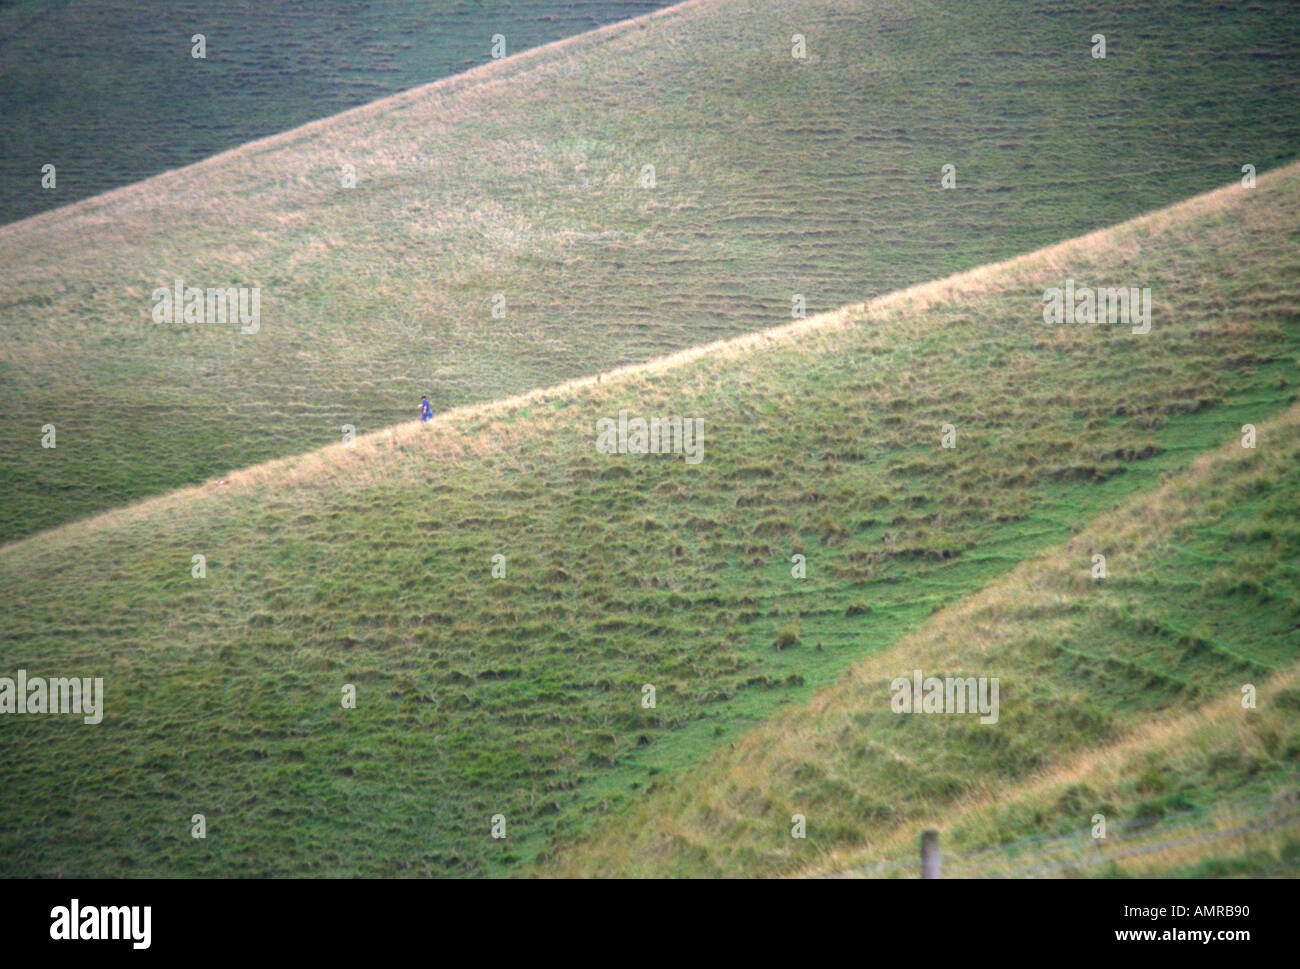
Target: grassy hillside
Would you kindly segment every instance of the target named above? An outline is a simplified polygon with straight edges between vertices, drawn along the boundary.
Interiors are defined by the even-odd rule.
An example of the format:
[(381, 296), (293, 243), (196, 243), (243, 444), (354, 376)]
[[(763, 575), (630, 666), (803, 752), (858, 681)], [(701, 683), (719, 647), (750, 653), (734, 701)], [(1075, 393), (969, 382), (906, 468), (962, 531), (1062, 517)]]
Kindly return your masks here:
[[(105, 676), (108, 712), (99, 727), (60, 718), (11, 717), (0, 737), (8, 784), (0, 815), (0, 858), (10, 874), (440, 874), (514, 871), (638, 804), (647, 789), (732, 743), (751, 725), (810, 697), (929, 618), (1079, 531), (1095, 516), (1189, 465), (1195, 455), (1294, 402), (1300, 373), (1300, 319), (1294, 286), (1300, 267), (1300, 167), (1290, 166), (1247, 191), (1235, 185), (1125, 226), (997, 266), (666, 362), (390, 430), (63, 527), (0, 549), (5, 670)], [(1289, 660), (1289, 639), (1253, 645), (1246, 627), (1215, 629), (1192, 612), (1184, 693), (1212, 697), (1224, 673), (1258, 675)], [(1151, 286), (1155, 308), (1149, 334), (1111, 325), (1045, 326), (1042, 294), (1068, 277), (1093, 286)], [(1041, 717), (1008, 711), (1069, 751), (1073, 731), (1104, 737), (1175, 689), (1155, 664), (1149, 700), (1123, 680), (1093, 706), (1045, 693)], [(703, 458), (597, 453), (595, 423), (619, 412), (704, 419)], [(1272, 541), (1261, 532), (1241, 553), (1261, 587), (1217, 593), (1258, 600), (1261, 629), (1294, 607), (1265, 604), (1294, 588), (1286, 559), (1255, 555)], [(1103, 641), (1076, 658), (1061, 633), (1043, 674), (1102, 662)], [(938, 753), (932, 783), (928, 796), (954, 796), (952, 773)], [(1032, 755), (1009, 739), (997, 763), (1010, 773)], [(832, 777), (809, 778), (810, 791), (832, 799), (844, 793)], [(1113, 549), (1119, 590), (1129, 590), (1124, 548)], [(207, 814), (208, 839), (189, 838), (191, 814)], [(818, 844), (845, 847), (863, 830), (848, 827)], [(344, 684), (357, 686), (357, 709), (340, 708)], [(508, 838), (489, 837), (494, 814), (506, 816)], [(942, 424), (956, 429), (956, 448), (940, 447)], [(806, 556), (806, 578), (792, 576), (792, 555)], [(192, 577), (193, 555), (206, 556), (206, 578)], [(641, 706), (644, 685), (656, 689), (655, 707)], [(1293, 532), (1263, 517), (1280, 542)], [(1218, 563), (1196, 560), (1214, 582)], [(767, 856), (736, 854), (760, 868)]]
[[(1108, 0), (1085, 10), (1061, 0), (1026, 7), (1016, 2), (897, 3), (892, 0), (703, 0), (506, 60), (0, 230), (0, 489), (0, 537), (13, 537), (236, 468), (341, 440), (345, 423), (363, 433), (410, 417), (424, 392), (438, 409), (501, 397), (791, 319), (797, 294), (812, 313), (1026, 251), (1163, 205), (1293, 157), (1300, 138), (1299, 21), (1280, 7)], [(155, 324), (150, 294), (179, 278), (192, 287), (260, 287), (261, 329), (244, 335), (235, 324)], [(1107, 34), (1107, 58), (1090, 56), (1092, 33)], [(41, 448), (43, 425), (56, 426), (57, 448)], [(941, 167), (956, 166), (956, 188), (941, 188)], [(805, 35), (807, 58), (792, 58), (793, 34)], [(342, 187), (344, 165), (355, 165), (356, 186)], [(642, 187), (643, 166), (654, 165), (654, 188)]]
[[(510, 54), (668, 5), (646, 0), (592, 0), (579, 4), (546, 0), (445, 0), (439, 2), (331, 0), (327, 2), (210, 0), (99, 0), (3, 0), (0, 4), (0, 98), (6, 123), (0, 127), (0, 223), (13, 221), (203, 159), (223, 150), (471, 68), (490, 59), (493, 34), (503, 35)], [(41, 187), (41, 167), (54, 163), (59, 176), (53, 191)], [(191, 38), (199, 32), (206, 38), (206, 58), (191, 57)]]
[[(1105, 847), (1088, 837), (1095, 813), (1104, 814), (1114, 839), (1127, 824), (1146, 827), (1158, 841), (1162, 822), (1200, 809), (1300, 788), (1300, 530), (1294, 511), (1300, 504), (1300, 406), (1260, 426), (1261, 444), (1245, 450), (1238, 436), (1188, 470), (1094, 523), (1055, 552), (1020, 565), (1011, 575), (941, 614), (804, 705), (755, 730), (694, 773), (670, 779), (633, 811), (602, 827), (549, 870), (566, 875), (619, 873), (740, 875), (847, 871), (916, 876), (916, 841), (922, 827), (940, 826), (946, 849), (977, 859), (948, 867), (988, 875), (1062, 866), (1064, 874), (1270, 873), (1280, 860), (1292, 875), (1300, 871), (1300, 818), (1269, 836), (1274, 847), (1228, 865), (1205, 864), (1246, 839), (1187, 845), (1098, 868), (1095, 855)], [(961, 716), (892, 713), (890, 682), (919, 668), (927, 675), (999, 678), (1001, 715), (995, 725)], [(1078, 851), (1045, 853), (1025, 840), (1080, 833)], [(1106, 554), (1109, 578), (1093, 578), (1091, 555)], [(794, 813), (807, 817), (807, 839), (789, 836)], [(1258, 689), (1255, 709), (1242, 708), (1242, 687)]]

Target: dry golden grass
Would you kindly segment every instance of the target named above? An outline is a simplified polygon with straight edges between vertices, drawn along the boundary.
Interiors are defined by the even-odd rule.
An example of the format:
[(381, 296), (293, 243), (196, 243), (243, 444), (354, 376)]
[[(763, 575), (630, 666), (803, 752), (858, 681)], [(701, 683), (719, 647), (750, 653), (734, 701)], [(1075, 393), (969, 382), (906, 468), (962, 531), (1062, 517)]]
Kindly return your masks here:
[[(1107, 228), (998, 263), (918, 285), (871, 300), (768, 329), (709, 343), (647, 361), (497, 400), (458, 407), (435, 416), (427, 425), (411, 421), (358, 436), (350, 447), (339, 444), (233, 471), (218, 479), (86, 518), (39, 536), (17, 540), (0, 549), (42, 540), (60, 544), (82, 540), (96, 531), (157, 514), (186, 514), (192, 503), (219, 501), (224, 492), (269, 487), (280, 493), (294, 487), (318, 487), (323, 481), (375, 477), (396, 449), (408, 450), (411, 459), (421, 456), (455, 463), (468, 453), (482, 454), (502, 448), (499, 435), (469, 432), (468, 426), (515, 414), (532, 405), (599, 392), (609, 396), (623, 389), (652, 392), (656, 376), (705, 358), (734, 359), (758, 354), (774, 346), (819, 348), (834, 331), (882, 322), (909, 323), (919, 332), (939, 324), (923, 312), (939, 303), (960, 301), (977, 309), (982, 298), (1012, 289), (1048, 285), (1059, 280), (1071, 260), (1102, 250), (1136, 254), (1139, 231), (1158, 232), (1215, 211), (1229, 214), (1248, 198), (1241, 186), (1232, 184)], [(1254, 191), (1263, 193), (1300, 175), (1300, 161), (1261, 176)], [(544, 436), (554, 429), (554, 414), (511, 432)], [(1086, 331), (1067, 327), (1056, 331), (1061, 340), (1087, 340)], [(906, 386), (908, 374), (899, 374), (900, 385)], [(52, 218), (55, 213), (45, 213), (34, 218)]]
[[(1280, 726), (1288, 714), (1273, 703), (1281, 694), (1300, 686), (1300, 663), (1259, 685), (1259, 709), (1244, 710), (1238, 696), (1226, 696), (1189, 713), (1162, 717), (1143, 725), (1116, 743), (1075, 756), (1012, 789), (987, 789), (963, 800), (925, 826), (940, 830), (941, 840), (960, 824), (968, 841), (978, 834), (997, 844), (997, 822), (993, 809), (1019, 804), (1048, 804), (1056, 802), (1071, 788), (1082, 784), (1097, 792), (1113, 792), (1154, 760), (1174, 758), (1184, 749), (1211, 750), (1226, 748), (1247, 752), (1262, 751), (1261, 734)], [(1283, 829), (1236, 836), (1204, 844), (1181, 845), (1142, 855), (1115, 858), (1115, 862), (1135, 876), (1156, 877), (1176, 864), (1187, 864), (1211, 857), (1240, 853), (1245, 848), (1276, 847), (1289, 836), (1294, 838), (1295, 823)], [(795, 877), (838, 875), (869, 867), (878, 858), (905, 857), (915, 851), (918, 830), (912, 824), (886, 832), (879, 840), (856, 851), (836, 851), (795, 873)], [(1114, 845), (1113, 854), (1171, 837), (1156, 825), (1145, 836), (1092, 846), (1103, 854)], [(1230, 812), (1226, 817), (1210, 817), (1202, 829), (1224, 830), (1236, 824)], [(996, 858), (984, 873), (997, 872)]]
[[(1133, 40), (1102, 72), (1087, 58), (1038, 56), (1075, 45), (1085, 13), (1060, 0), (1026, 11), (1007, 0), (947, 8), (879, 0), (791, 0), (775, 8), (761, 0), (701, 0), (510, 57), (0, 229), (0, 404), (10, 418), (0, 429), (7, 503), (0, 510), (0, 541), (337, 440), (345, 423), (369, 433), (410, 416), (424, 393), (438, 411), (519, 394), (790, 320), (796, 293), (814, 314), (1026, 251), (1200, 192), (1233, 175), (1223, 146), (1248, 143), (1262, 169), (1292, 159), (1296, 108), (1257, 56), (1259, 45), (1286, 46), (1299, 28), (1267, 10), (1248, 8), (1225, 39), (1213, 8), (1185, 5), (1176, 29), (1140, 0), (1115, 3), (1112, 21)], [(179, 278), (191, 285), (261, 287), (263, 330), (251, 337), (230, 326), (154, 324), (150, 294)], [(1027, 89), (1071, 121), (1042, 144), (1041, 118), (1020, 110)], [(952, 154), (963, 172), (957, 191), (939, 189), (936, 170)], [(59, 426), (58, 454), (32, 448), (32, 427)], [(1014, 15), (1024, 55), (1008, 57), (1001, 40)], [(979, 280), (978, 275), (912, 294), (937, 299)], [(813, 51), (806, 63), (791, 59), (789, 37), (798, 29)], [(1139, 80), (1148, 96), (1142, 110), (1116, 110)], [(636, 184), (643, 163), (658, 166), (653, 192)], [(1219, 48), (1213, 71), (1201, 68), (1207, 39)], [(341, 187), (343, 166), (356, 165), (357, 185)], [(1109, 133), (1106, 153), (1095, 150), (1098, 125)], [(489, 310), (497, 293), (509, 300), (503, 316)]]
[[(0, 549), (13, 660), (29, 667), (114, 669), (115, 732), (69, 732), (55, 738), (33, 720), (3, 735), (18, 790), (0, 834), (12, 873), (498, 874), (544, 869), (555, 847), (573, 850), (582, 871), (687, 874), (788, 873), (816, 855), (868, 844), (1111, 743), (1163, 712), (1160, 702), (1184, 712), (1247, 671), (1295, 664), (1272, 631), (1289, 608), (1276, 594), (1299, 583), (1279, 554), (1300, 544), (1277, 473), (1296, 450), (1262, 419), (1296, 401), (1299, 306), (1288, 282), (1300, 250), (1277, 214), (1300, 212), (1300, 179), (1290, 170), (1242, 197), (1225, 218), (1175, 219), (1140, 245), (1141, 262), (1127, 264), (1104, 245), (1077, 253), (1078, 264), (976, 278), (962, 301), (907, 313), (864, 306), (265, 464)], [(1179, 472), (1247, 419), (1265, 425), (1255, 458), (1274, 478), (1241, 481), (1248, 515), (1208, 505), (1184, 550), (1105, 547), (1118, 574), (1092, 616), (1069, 573), (1021, 594), (975, 598), (969, 653), (937, 612), (1065, 541), (1102, 512)], [(970, 660), (1006, 677), (1005, 728), (983, 734), (936, 717), (901, 722), (865, 694), (857, 711), (825, 692), (774, 728), (744, 734), (792, 704), (801, 705), (856, 664), (934, 619), (914, 658)], [(1150, 340), (1102, 327), (1044, 328), (1038, 302), (1056, 272), (1149, 282), (1167, 297)], [(593, 449), (592, 421), (625, 407), (706, 419), (708, 460), (691, 467), (678, 460), (629, 461)], [(166, 821), (179, 795), (229, 806), (225, 854), (187, 852)], [(350, 719), (331, 700), (341, 681), (367, 686), (367, 716)], [(507, 846), (482, 838), (480, 809), (489, 803), (512, 815)], [(79, 812), (59, 812), (56, 766), (82, 776)], [(1197, 629), (1201, 586), (1210, 604), (1254, 626)], [(1141, 506), (1146, 528), (1186, 524), (1162, 495)], [(790, 810), (807, 809), (811, 840), (797, 846), (787, 837)], [(964, 430), (957, 453), (937, 447), (940, 422)], [(660, 708), (633, 702), (651, 676), (662, 685)], [(145, 762), (125, 786), (116, 755), (124, 749)], [(508, 553), (510, 574), (499, 580), (487, 570), (495, 553)], [(790, 574), (792, 551), (808, 552), (808, 580)], [(211, 575), (197, 582), (191, 555), (208, 555)]]
[[(1101, 746), (1058, 758), (1046, 749), (1047, 767), (1011, 787), (996, 773), (982, 774), (957, 797), (921, 798), (910, 806), (927, 815), (924, 825), (912, 813), (899, 823), (867, 824), (860, 844), (851, 849), (801, 851), (794, 841), (785, 850), (767, 845), (751, 861), (752, 869), (736, 863), (737, 849), (802, 807), (791, 795), (792, 779), (809, 770), (830, 781), (842, 778), (852, 787), (871, 786), (876, 777), (848, 778), (843, 746), (863, 738), (858, 716), (883, 702), (885, 684), (912, 671), (973, 671), (1013, 682), (1016, 671), (1005, 667), (1011, 644), (1052, 636), (1057, 621), (1096, 586), (1085, 565), (1093, 551), (1105, 554), (1112, 577), (1139, 574), (1166, 549), (1176, 529), (1204, 514), (1204, 505), (1290, 480), (1300, 453), (1300, 405), (1259, 425), (1271, 443), (1265, 451), (1245, 451), (1236, 437), (1215, 451), (1198, 456), (1186, 472), (1096, 520), (1058, 551), (1019, 564), (1003, 579), (941, 612), (890, 648), (854, 666), (839, 683), (741, 737), (702, 766), (584, 840), (567, 846), (544, 871), (563, 876), (618, 872), (648, 874), (679, 870), (681, 858), (725, 848), (736, 875), (778, 870), (800, 875), (830, 874), (909, 854), (922, 826), (949, 830), (964, 823), (966, 841), (998, 840), (997, 821), (980, 819), (996, 807), (1025, 803), (1048, 805), (1073, 785), (1085, 784), (1102, 796), (1163, 755), (1175, 756), (1190, 748), (1204, 755), (1223, 748), (1245, 757), (1264, 745), (1261, 736), (1294, 725), (1286, 709), (1269, 704), (1300, 681), (1300, 666), (1293, 665), (1259, 685), (1260, 711), (1244, 711), (1235, 686), (1219, 699), (1192, 710), (1141, 720), (1129, 733)], [(926, 755), (933, 747), (914, 750), (886, 743), (879, 752), (919, 778), (934, 770)], [(1162, 864), (1158, 856), (1127, 863), (1148, 872)], [(845, 810), (845, 804), (818, 804), (822, 817)], [(1170, 862), (1196, 854), (1190, 849), (1164, 859)], [(1229, 851), (1236, 842), (1229, 841), (1212, 852)]]

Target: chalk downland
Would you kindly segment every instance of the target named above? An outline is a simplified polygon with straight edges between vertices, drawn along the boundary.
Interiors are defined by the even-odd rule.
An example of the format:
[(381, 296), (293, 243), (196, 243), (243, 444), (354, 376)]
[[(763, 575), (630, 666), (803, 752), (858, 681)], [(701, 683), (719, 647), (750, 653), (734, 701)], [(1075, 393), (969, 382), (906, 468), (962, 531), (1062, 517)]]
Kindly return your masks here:
[[(1252, 424), (1261, 431), (1252, 459), (1272, 463), (1291, 445), (1267, 420), (1293, 404), (1299, 379), (1300, 168), (1293, 166), (1087, 239), (721, 347), (360, 437), (355, 443), (267, 464), (0, 547), (5, 663), (35, 675), (104, 676), (104, 722), (92, 728), (26, 718), (0, 731), (0, 760), (11, 766), (0, 822), (0, 854), (7, 874), (473, 874), (548, 870), (560, 845), (560, 871), (794, 872), (810, 862), (788, 840), (788, 806), (832, 821), (811, 843), (829, 859), (951, 800), (1012, 786), (1181, 704), (1214, 702), (1230, 677), (1259, 679), (1295, 660), (1289, 636), (1259, 638), (1293, 606), (1286, 553), (1295, 534), (1276, 514), (1288, 492), (1263, 487), (1200, 534), (1178, 535), (1158, 598), (1143, 590), (1156, 577), (1127, 573), (1128, 547), (1109, 549), (1118, 628), (1134, 630), (1136, 655), (1113, 655), (1068, 631), (1075, 613), (1047, 614), (1007, 677), (1034, 675), (1029, 698), (1009, 684), (997, 735), (916, 720), (879, 725), (933, 741), (914, 748), (875, 738), (851, 712), (824, 738), (819, 717), (803, 722), (809, 765), (763, 760), (773, 733), (745, 734), (786, 707), (801, 708), (937, 614), (998, 581)], [(1042, 293), (1069, 277), (1091, 286), (1151, 286), (1152, 330), (1136, 336), (1127, 325), (1044, 325)], [(702, 458), (597, 452), (597, 421), (629, 415), (703, 420)], [(731, 788), (731, 743), (755, 760), (750, 786)], [(622, 828), (646, 803), (669, 807), (661, 823)], [(1236, 602), (1231, 628), (1216, 628), (1202, 610)], [(886, 771), (890, 784), (859, 791), (858, 769)], [(192, 843), (186, 822), (207, 813), (209, 839)], [(1157, 800), (1183, 783), (1174, 772), (1148, 787)], [(1029, 622), (1009, 602), (987, 619)], [(1067, 564), (1083, 578), (1090, 550), (1077, 548)], [(717, 816), (675, 810), (698, 796)], [(495, 814), (506, 817), (508, 837), (490, 837)], [(339, 704), (346, 686), (356, 687), (356, 709)]]
[[(1281, 6), (1249, 5), (1233, 12), (1230, 32), (1215, 4), (1154, 5), (1142, 0), (1107, 3), (1108, 58), (1091, 58), (1092, 14), (1072, 4), (985, 0), (967, 5), (865, 0), (848, 8), (825, 0), (702, 0), (504, 59), (0, 230), (0, 492), (0, 541), (343, 439), (345, 424), (363, 434), (411, 418), (425, 393), (437, 411), (509, 396), (758, 329), (1006, 258), (1188, 197), (1239, 176), (1244, 163), (1265, 171), (1295, 157), (1300, 101), (1277, 74), (1280, 59), (1300, 48), (1300, 22)], [(191, 288), (257, 288), (262, 312), (256, 334), (230, 323), (158, 324), (151, 317), (153, 294), (180, 282)], [(58, 448), (40, 448), (39, 428), (57, 427)], [(793, 57), (794, 34), (803, 35), (807, 58)], [(940, 183), (946, 164), (955, 165), (955, 188)]]

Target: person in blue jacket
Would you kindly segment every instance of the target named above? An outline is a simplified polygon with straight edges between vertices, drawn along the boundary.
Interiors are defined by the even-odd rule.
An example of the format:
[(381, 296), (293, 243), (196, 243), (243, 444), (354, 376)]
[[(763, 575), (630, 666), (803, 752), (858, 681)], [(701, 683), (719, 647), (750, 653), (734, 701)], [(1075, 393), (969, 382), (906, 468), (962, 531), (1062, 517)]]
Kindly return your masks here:
[(422, 396), (419, 413), (421, 422), (426, 422), (432, 419), (433, 415), (431, 406), (426, 396)]

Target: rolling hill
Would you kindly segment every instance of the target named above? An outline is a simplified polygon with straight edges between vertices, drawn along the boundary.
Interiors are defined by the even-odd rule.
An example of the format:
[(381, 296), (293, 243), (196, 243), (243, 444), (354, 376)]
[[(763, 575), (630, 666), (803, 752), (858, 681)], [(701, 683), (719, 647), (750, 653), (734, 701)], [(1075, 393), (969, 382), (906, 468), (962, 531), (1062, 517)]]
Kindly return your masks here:
[[(579, 871), (773, 872), (848, 863), (895, 826), (995, 790), (1014, 791), (1173, 714), (1190, 714), (1257, 680), (1267, 701), (1296, 661), (1294, 478), (1300, 347), (1300, 166), (1294, 165), (1064, 244), (714, 346), (392, 428), (65, 525), (0, 547), (4, 668), (41, 676), (103, 676), (104, 721), (13, 716), (0, 734), (7, 793), (0, 808), (0, 863), (8, 875), (407, 875)], [(1090, 777), (1071, 802), (1044, 794), (1013, 820), (1015, 833), (1070, 827), (1095, 799), (1110, 798), (1120, 814), (1274, 780), (1296, 758), (1293, 718), (1247, 757), (1199, 760), (1189, 751), (1114, 781)], [(1003, 729), (990, 733), (863, 710), (856, 687), (918, 659), (1007, 676)], [(1044, 322), (1045, 296), (1062, 287), (1151, 290), (1150, 326)], [(603, 453), (599, 432), (621, 414), (703, 421), (696, 454)], [(1257, 427), (1259, 447), (1235, 458), (1197, 458), (1238, 438), (1245, 423)], [(1099, 593), (1084, 578), (1096, 542), (1111, 559), (1113, 578)], [(789, 806), (812, 818), (806, 856), (790, 851)], [(926, 767), (891, 773), (890, 760), (925, 747)], [(193, 815), (206, 816), (207, 838), (190, 837)]]
[[(1299, 22), (1280, 6), (1106, 0), (1085, 9), (1065, 2), (899, 3), (885, 0), (698, 0), (525, 52), (0, 229), (0, 489), (0, 540), (12, 539), (167, 490), (372, 431), (411, 416), (422, 393), (440, 410), (513, 395), (826, 310), (1014, 255), (1136, 215), (1292, 159), (1300, 139)], [(180, 282), (192, 288), (257, 290), (258, 325), (154, 321), (155, 294)], [(1094, 33), (1106, 34), (1106, 58), (1094, 58)]]
[[(1300, 405), (1259, 426), (1264, 443), (1246, 450), (1238, 436), (1152, 491), (1103, 516), (1058, 548), (941, 613), (809, 702), (766, 723), (692, 772), (665, 780), (636, 809), (584, 838), (547, 871), (564, 875), (753, 875), (851, 873), (916, 877), (916, 836), (936, 822), (961, 861), (948, 870), (961, 876), (1291, 874), (1300, 873), (1300, 817), (1210, 840), (1214, 828), (1186, 816), (1300, 793), (1300, 529), (1293, 513), (1300, 504)], [(891, 711), (892, 681), (917, 669), (927, 675), (999, 679), (997, 720)], [(1148, 836), (1142, 849), (1111, 858), (1090, 832), (1099, 814), (1116, 834), (1128, 825)], [(1105, 554), (1108, 577), (1095, 577), (1093, 554)], [(805, 817), (805, 838), (791, 838), (791, 819)]]
[[(590, 0), (580, 3), (545, 0), (384, 0), (383, 4), (354, 0), (305, 3), (300, 0), (265, 0), (256, 4), (231, 0), (107, 0), (91, 3), (74, 0), (3, 0), (0, 4), (0, 98), (6, 123), (0, 127), (0, 224), (14, 221), (202, 160), (218, 152), (472, 68), (493, 57), (493, 37), (500, 35), (506, 53), (515, 53), (667, 5), (646, 0)], [(42, 187), (41, 171), (44, 164), (56, 165), (56, 185)], [(191, 56), (197, 33), (204, 36), (203, 58)]]

